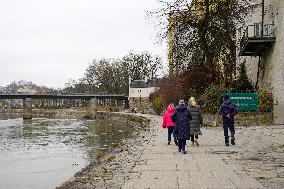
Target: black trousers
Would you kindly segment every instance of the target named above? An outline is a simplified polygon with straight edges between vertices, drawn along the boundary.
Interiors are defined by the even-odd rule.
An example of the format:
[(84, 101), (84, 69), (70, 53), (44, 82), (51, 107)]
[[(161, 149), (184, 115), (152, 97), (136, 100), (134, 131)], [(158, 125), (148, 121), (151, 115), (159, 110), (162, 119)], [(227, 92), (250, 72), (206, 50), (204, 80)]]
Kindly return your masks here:
[(186, 141), (187, 140), (178, 140), (179, 148), (179, 150), (185, 151)]
[(191, 141), (194, 142), (194, 138), (198, 139), (198, 135), (190, 135)]

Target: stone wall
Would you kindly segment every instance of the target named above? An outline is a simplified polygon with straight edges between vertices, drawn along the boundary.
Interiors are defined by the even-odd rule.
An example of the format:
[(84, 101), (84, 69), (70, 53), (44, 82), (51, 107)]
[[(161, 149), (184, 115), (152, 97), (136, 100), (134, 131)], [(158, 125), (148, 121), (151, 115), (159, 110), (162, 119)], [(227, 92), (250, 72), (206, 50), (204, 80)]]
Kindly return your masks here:
[(152, 112), (152, 107), (151, 102), (150, 102), (148, 97), (142, 98), (143, 97), (139, 98), (141, 97), (136, 98), (132, 97), (133, 98), (129, 98), (129, 107), (130, 109), (137, 108), (138, 111), (148, 113), (152, 113), (153, 111)]
[[(273, 124), (273, 118), (272, 113), (260, 113), (250, 112), (248, 113), (238, 113), (235, 117), (235, 126), (246, 126), (265, 125), (269, 125)], [(221, 115), (217, 114), (216, 115), (203, 113), (203, 121), (205, 126), (217, 127), (221, 127), (222, 125), (222, 119)]]

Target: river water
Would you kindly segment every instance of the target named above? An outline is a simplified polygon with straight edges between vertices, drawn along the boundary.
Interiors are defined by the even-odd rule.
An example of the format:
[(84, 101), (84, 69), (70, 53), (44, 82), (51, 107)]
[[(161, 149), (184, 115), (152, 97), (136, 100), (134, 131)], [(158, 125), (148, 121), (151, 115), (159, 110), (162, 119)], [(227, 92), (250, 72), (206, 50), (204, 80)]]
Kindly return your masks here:
[(34, 119), (27, 121), (20, 118), (15, 119), (0, 119), (0, 189), (39, 189), (49, 189), (54, 188), (70, 178), (88, 164), (96, 159), (96, 153), (99, 151), (104, 153), (111, 149), (117, 144), (130, 135), (131, 131), (129, 127), (121, 124), (113, 124), (107, 121), (61, 119)]

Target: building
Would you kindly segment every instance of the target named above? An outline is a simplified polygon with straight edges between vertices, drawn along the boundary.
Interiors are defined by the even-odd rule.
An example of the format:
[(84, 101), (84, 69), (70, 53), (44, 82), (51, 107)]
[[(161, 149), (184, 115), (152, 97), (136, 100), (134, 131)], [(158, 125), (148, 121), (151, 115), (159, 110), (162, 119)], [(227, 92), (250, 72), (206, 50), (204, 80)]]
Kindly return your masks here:
[(252, 18), (246, 20), (246, 26), (244, 30), (239, 32), (239, 42), (239, 62), (245, 61), (247, 66), (248, 76), (255, 85), (257, 89), (259, 87), (267, 91), (272, 92), (274, 100), (273, 110), (274, 122), (276, 124), (284, 124), (284, 58), (284, 0), (258, 0), (262, 4), (253, 14)]
[(147, 79), (143, 80), (133, 80), (129, 79), (129, 104), (130, 108), (137, 108), (140, 110), (150, 109), (151, 107), (150, 101), (149, 100), (150, 94), (158, 90), (161, 83), (162, 79), (158, 79), (148, 80)]

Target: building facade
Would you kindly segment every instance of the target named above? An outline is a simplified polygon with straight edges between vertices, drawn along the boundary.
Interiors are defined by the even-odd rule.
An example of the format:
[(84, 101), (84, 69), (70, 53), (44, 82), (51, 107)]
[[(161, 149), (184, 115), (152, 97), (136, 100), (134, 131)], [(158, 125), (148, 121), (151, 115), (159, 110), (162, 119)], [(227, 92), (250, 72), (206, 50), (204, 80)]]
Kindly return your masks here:
[(274, 124), (284, 124), (284, 0), (259, 0), (259, 3), (263, 3), (253, 14), (251, 18), (246, 20), (246, 27), (244, 31), (240, 32), (239, 37), (240, 37), (239, 62), (245, 61), (247, 68), (248, 76), (257, 88), (261, 88), (273, 94), (274, 103), (273, 108)]
[(129, 79), (129, 107), (132, 108), (136, 108), (142, 111), (146, 110), (147, 109), (151, 109), (151, 105), (149, 100), (150, 94), (158, 90), (161, 83), (161, 79), (156, 79), (150, 80), (144, 79), (146, 80), (137, 80), (131, 81), (133, 80)]

